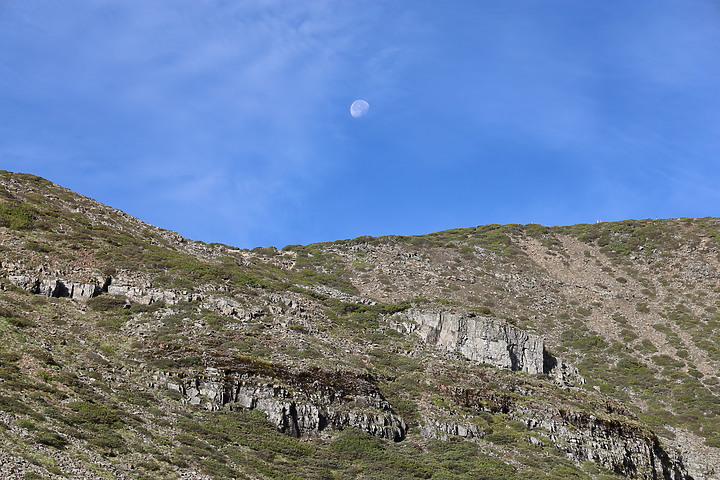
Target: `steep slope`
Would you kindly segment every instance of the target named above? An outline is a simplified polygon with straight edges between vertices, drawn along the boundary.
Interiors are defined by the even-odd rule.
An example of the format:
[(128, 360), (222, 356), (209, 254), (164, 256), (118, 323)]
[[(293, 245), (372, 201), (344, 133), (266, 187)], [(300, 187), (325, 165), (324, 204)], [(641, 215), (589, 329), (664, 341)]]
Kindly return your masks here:
[(34, 176), (0, 172), (0, 436), (3, 446), (0, 471), (6, 478), (108, 478), (377, 478), (380, 473), (398, 478), (718, 478), (720, 437), (717, 328), (719, 220), (647, 220), (567, 227), (487, 226), (414, 237), (366, 237), (333, 243), (248, 250), (187, 240)]

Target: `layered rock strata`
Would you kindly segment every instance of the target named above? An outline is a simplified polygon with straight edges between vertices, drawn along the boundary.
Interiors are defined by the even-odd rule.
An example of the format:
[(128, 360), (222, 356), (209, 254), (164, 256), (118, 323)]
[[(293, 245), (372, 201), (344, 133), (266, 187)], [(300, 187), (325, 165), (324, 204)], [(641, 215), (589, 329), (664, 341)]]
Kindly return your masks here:
[(258, 307), (246, 308), (238, 301), (230, 297), (214, 296), (207, 292), (185, 291), (169, 289), (155, 288), (129, 279), (108, 277), (104, 278), (100, 277), (85, 282), (75, 281), (53, 275), (42, 273), (30, 273), (22, 271), (5, 275), (10, 283), (30, 293), (59, 298), (64, 297), (82, 300), (87, 300), (103, 293), (124, 297), (128, 303), (132, 302), (145, 305), (161, 302), (167, 305), (173, 305), (180, 302), (201, 301), (204, 307), (218, 312), (224, 315), (231, 316), (245, 320), (250, 320), (258, 316), (262, 308)]
[[(390, 405), (371, 382), (366, 379), (346, 373), (332, 374), (320, 371), (302, 372), (295, 375), (293, 380), (280, 381), (276, 378), (265, 378), (230, 370), (207, 368), (201, 374), (157, 372), (153, 375), (152, 387), (175, 390), (181, 394), (184, 402), (201, 406), (209, 410), (230, 409), (252, 410), (256, 409), (264, 412), (268, 418), (280, 431), (296, 437), (321, 434), (325, 429), (338, 430), (354, 427), (373, 435), (398, 441), (403, 440), (408, 429), (403, 419), (394, 413)], [(327, 375), (333, 375), (333, 381), (327, 383)]]
[[(516, 395), (531, 397), (532, 392), (493, 393), (458, 387), (440, 387), (441, 392), (458, 405), (479, 412), (502, 413), (515, 420), (523, 422), (530, 431), (542, 432), (554, 446), (564, 452), (574, 461), (593, 461), (616, 473), (632, 478), (640, 478), (650, 480), (693, 480), (686, 467), (683, 458), (678, 452), (665, 448), (651, 430), (633, 420), (630, 412), (621, 407), (609, 404), (595, 413), (547, 406), (528, 405), (517, 401)], [(420, 430), (424, 436), (444, 440), (452, 436), (461, 436), (467, 438), (483, 437), (487, 433), (462, 416), (446, 417), (441, 421), (436, 418), (425, 418)]]
[(35, 277), (28, 275), (9, 275), (8, 280), (15, 285), (31, 293), (43, 295), (50, 297), (67, 297), (85, 300), (98, 295), (106, 289), (107, 281), (83, 282), (78, 282), (66, 281), (55, 278), (47, 278)]
[(571, 385), (585, 382), (576, 369), (547, 353), (543, 337), (527, 333), (497, 319), (469, 314), (411, 309), (392, 316), (397, 330), (418, 335), (427, 343), (450, 352), (459, 353), (470, 360), (516, 371), (522, 371), (534, 374), (547, 374), (555, 378), (559, 383)]

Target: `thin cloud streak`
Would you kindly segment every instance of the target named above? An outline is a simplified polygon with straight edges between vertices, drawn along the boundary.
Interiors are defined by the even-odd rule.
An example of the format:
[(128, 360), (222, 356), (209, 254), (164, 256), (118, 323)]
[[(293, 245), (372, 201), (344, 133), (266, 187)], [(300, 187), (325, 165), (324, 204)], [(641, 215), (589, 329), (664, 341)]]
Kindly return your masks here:
[[(592, 207), (602, 218), (649, 210), (662, 187), (679, 188), (664, 176), (681, 161), (689, 183), (697, 171), (716, 179), (712, 159), (719, 153), (720, 101), (715, 87), (720, 81), (720, 11), (712, 2), (663, 0), (583, 4), (557, 0), (504, 2), (386, 3), (272, 0), (260, 2), (134, 2), (71, 0), (62, 3), (32, 0), (10, 2), (0, 13), (0, 44), (13, 46), (0, 52), (0, 106), (11, 120), (0, 126), (0, 147), (4, 168), (38, 173), (190, 237), (243, 245), (297, 243), (373, 233), (422, 233), (440, 225), (450, 227), (537, 217), (541, 211), (549, 224), (577, 217), (570, 206)], [(356, 98), (368, 99), (373, 108), (363, 119), (350, 119), (347, 109)], [(704, 188), (689, 195), (699, 204), (716, 198)]]
[[(342, 150), (341, 145), (319, 145), (316, 139), (342, 138), (334, 123), (337, 98), (327, 96), (334, 83), (347, 80), (357, 66), (344, 50), (369, 50), (368, 43), (362, 39), (368, 15), (377, 14), (377, 9), (367, 8), (344, 11), (330, 2), (317, 4), (308, 10), (293, 2), (266, 2), (259, 11), (244, 4), (211, 10), (187, 2), (169, 7), (167, 3), (117, 4), (105, 1), (99, 7), (82, 9), (79, 17), (52, 6), (44, 19), (27, 11), (25, 26), (52, 25), (29, 49), (36, 53), (45, 48), (56, 51), (58, 60), (46, 59), (40, 68), (31, 68), (28, 58), (21, 67), (33, 77), (24, 94), (33, 102), (56, 102), (54, 96), (65, 96), (58, 108), (102, 99), (101, 109), (118, 123), (133, 125), (120, 132), (112, 120), (106, 126), (73, 125), (79, 132), (106, 139), (125, 137), (124, 158), (116, 161), (122, 178), (147, 178), (159, 181), (158, 196), (191, 205), (192, 201), (210, 201), (203, 195), (178, 195), (177, 171), (190, 172), (202, 165), (214, 178), (237, 174), (243, 187), (230, 188), (236, 203), (258, 207), (245, 209), (265, 214), (275, 197), (284, 197), (295, 188), (297, 195), (342, 160), (326, 155), (325, 149)], [(70, 151), (84, 146), (71, 141), (64, 147)], [(265, 221), (260, 218), (244, 218), (249, 224)], [(147, 142), (143, 137), (160, 139), (159, 145)], [(188, 182), (186, 189), (201, 187)], [(86, 28), (84, 35), (74, 36), (76, 32)], [(37, 92), (45, 92), (43, 99), (37, 97)]]

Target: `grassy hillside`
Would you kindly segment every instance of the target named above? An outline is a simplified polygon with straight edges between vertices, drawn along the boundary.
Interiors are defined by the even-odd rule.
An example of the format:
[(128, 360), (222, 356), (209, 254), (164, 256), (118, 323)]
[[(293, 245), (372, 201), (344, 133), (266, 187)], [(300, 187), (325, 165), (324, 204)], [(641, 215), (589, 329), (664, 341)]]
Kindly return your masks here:
[[(581, 456), (576, 447), (542, 425), (539, 419), (556, 417), (570, 428), (585, 430), (591, 423), (668, 450), (680, 449), (695, 478), (716, 478), (720, 440), (720, 342), (718, 336), (720, 220), (714, 219), (640, 220), (561, 227), (491, 225), (410, 237), (367, 237), (331, 243), (248, 250), (187, 240), (34, 176), (0, 171), (0, 472), (22, 478), (352, 478), (501, 479), (621, 478), (633, 469)], [(297, 438), (283, 433), (259, 410), (229, 404), (210, 412), (179, 391), (158, 384), (157, 374), (202, 378), (217, 368), (244, 382), (292, 391), (331, 391), (382, 397), (407, 424), (407, 434), (401, 442), (375, 437), (357, 428), (330, 429)], [(587, 382), (570, 388), (558, 385), (550, 378), (473, 363), (454, 353), (442, 352), (396, 327), (393, 315), (408, 309), (461, 312), (491, 318), (544, 337), (551, 353), (577, 366)], [(98, 285), (91, 299), (46, 296), (40, 287), (55, 282)]]

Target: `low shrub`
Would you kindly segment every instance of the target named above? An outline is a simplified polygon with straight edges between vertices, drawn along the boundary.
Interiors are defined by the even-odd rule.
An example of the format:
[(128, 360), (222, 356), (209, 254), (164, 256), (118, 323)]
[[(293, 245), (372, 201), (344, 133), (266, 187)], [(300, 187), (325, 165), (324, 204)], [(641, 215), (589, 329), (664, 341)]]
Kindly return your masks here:
[(54, 448), (59, 449), (63, 449), (68, 443), (67, 439), (61, 435), (55, 432), (44, 432), (37, 435), (34, 439), (36, 443), (48, 446)]
[(121, 453), (127, 451), (125, 440), (118, 434), (110, 432), (103, 432), (101, 433), (97, 433), (90, 437), (88, 441), (89, 444), (104, 451), (109, 451), (115, 453)]
[(378, 452), (383, 451), (383, 445), (378, 439), (367, 434), (355, 428), (348, 428), (341, 433), (330, 445), (330, 450), (346, 459), (355, 459)]
[(94, 311), (108, 311), (123, 308), (126, 303), (126, 299), (122, 296), (110, 295), (99, 295), (99, 296), (88, 299), (87, 304), (90, 309)]
[(70, 408), (76, 413), (71, 414), (68, 419), (70, 423), (90, 427), (95, 427), (102, 426), (116, 428), (122, 427), (123, 423), (121, 414), (124, 413), (117, 409), (90, 402), (82, 401), (69, 403)]
[(36, 217), (36, 212), (29, 207), (25, 205), (7, 202), (0, 203), (0, 227), (6, 227), (15, 230), (20, 230), (27, 229), (32, 225), (33, 221)]

